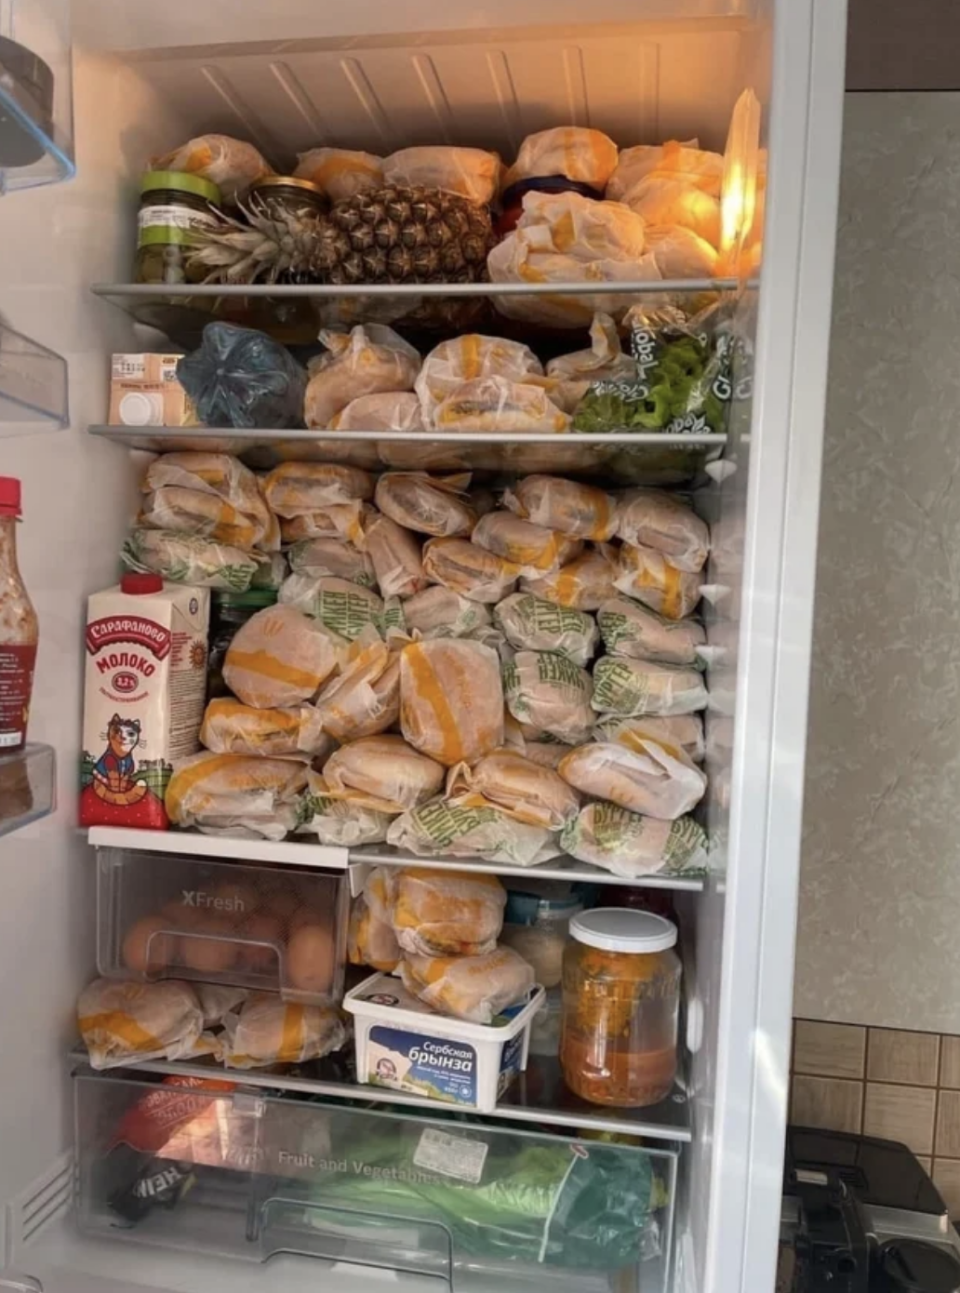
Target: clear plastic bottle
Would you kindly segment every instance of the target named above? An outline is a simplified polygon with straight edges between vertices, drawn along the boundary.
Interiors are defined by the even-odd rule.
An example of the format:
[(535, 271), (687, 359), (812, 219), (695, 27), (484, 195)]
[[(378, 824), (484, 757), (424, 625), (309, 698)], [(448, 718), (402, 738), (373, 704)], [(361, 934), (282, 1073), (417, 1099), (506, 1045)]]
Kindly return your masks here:
[(37, 616), (19, 571), (16, 544), (16, 524), (21, 515), (21, 484), (17, 478), (0, 476), (0, 753), (21, 749), (25, 743), (39, 633)]

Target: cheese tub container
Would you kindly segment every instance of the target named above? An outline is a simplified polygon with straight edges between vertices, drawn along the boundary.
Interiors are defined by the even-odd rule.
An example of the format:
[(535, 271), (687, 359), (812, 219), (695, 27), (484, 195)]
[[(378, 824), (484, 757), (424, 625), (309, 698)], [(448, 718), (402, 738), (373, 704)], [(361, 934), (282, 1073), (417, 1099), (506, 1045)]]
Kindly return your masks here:
[(357, 1082), (383, 1087), (491, 1114), (504, 1093), (527, 1065), (531, 1026), (545, 995), (542, 987), (536, 987), (526, 1002), (505, 1012), (491, 1025), (476, 1024), (441, 1015), (406, 992), (399, 978), (380, 973), (366, 980), (347, 994), (342, 1008), (354, 1016)]

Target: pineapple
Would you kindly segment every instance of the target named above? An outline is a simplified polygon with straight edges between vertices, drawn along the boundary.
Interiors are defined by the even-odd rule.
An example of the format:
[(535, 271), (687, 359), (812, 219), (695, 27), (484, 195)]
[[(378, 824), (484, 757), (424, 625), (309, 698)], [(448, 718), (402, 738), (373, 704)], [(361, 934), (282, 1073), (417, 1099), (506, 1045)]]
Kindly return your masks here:
[(247, 283), (263, 282), (326, 283), (342, 286), (439, 282), (465, 283), (486, 280), (486, 258), (495, 240), (489, 210), (454, 194), (421, 187), (387, 186), (337, 202), (326, 216), (307, 217), (243, 208), (246, 223), (225, 217), (219, 230), (203, 233), (190, 262), (206, 269), (208, 282)]

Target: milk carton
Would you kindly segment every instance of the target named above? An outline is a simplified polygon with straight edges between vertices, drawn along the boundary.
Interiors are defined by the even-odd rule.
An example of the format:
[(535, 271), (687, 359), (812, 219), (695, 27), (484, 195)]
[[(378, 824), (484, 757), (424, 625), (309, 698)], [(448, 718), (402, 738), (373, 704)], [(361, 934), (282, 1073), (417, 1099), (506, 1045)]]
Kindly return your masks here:
[(168, 822), (163, 800), (173, 761), (197, 752), (205, 701), (209, 599), (209, 590), (170, 584), (153, 574), (126, 574), (120, 585), (89, 597), (86, 633), (86, 671), (80, 824), (166, 829)]

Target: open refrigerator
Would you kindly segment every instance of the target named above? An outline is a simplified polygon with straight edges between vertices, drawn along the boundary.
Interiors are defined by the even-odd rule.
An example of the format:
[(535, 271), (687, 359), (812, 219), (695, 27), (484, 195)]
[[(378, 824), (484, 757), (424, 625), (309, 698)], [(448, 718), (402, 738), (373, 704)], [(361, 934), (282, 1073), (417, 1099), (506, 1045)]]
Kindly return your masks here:
[[(793, 957), (822, 434), (841, 128), (845, 22), (843, 0), (597, 0), (587, 11), (575, 0), (389, 5), (373, 0), (338, 6), (279, 0), (266, 8), (248, 1), (73, 0), (72, 13), (76, 177), (66, 184), (13, 193), (0, 206), (0, 306), (4, 321), (69, 361), (69, 398), (57, 396), (67, 431), (4, 439), (2, 470), (23, 480), (27, 523), (20, 561), (43, 626), (30, 731), (58, 753), (58, 812), (0, 841), (5, 893), (0, 920), (4, 1098), (0, 1106), (0, 1287), (66, 1293), (304, 1290), (325, 1285), (339, 1290), (557, 1287), (716, 1293), (761, 1293), (774, 1287), (788, 1085)], [(104, 857), (183, 851), (182, 837), (79, 831), (75, 823), (82, 689), (82, 625), (87, 593), (115, 581), (117, 554), (135, 508), (142, 459), (105, 425), (105, 381), (110, 353), (147, 349), (139, 323), (150, 296), (129, 283), (135, 233), (135, 186), (144, 159), (207, 129), (240, 135), (281, 157), (323, 141), (380, 152), (435, 139), (514, 152), (524, 133), (572, 121), (601, 128), (621, 144), (698, 137), (703, 146), (722, 150), (735, 101), (749, 87), (761, 102), (760, 143), (768, 158), (762, 266), (754, 279), (725, 286), (754, 347), (755, 369), (737, 393), (725, 442), (697, 488), (697, 508), (713, 528), (709, 581), (721, 592), (708, 616), (710, 708), (708, 738), (710, 876), (669, 884), (684, 926), (685, 1070), (682, 1092), (654, 1117), (544, 1108), (543, 1095), (502, 1101), (492, 1134), (520, 1139), (548, 1120), (577, 1134), (637, 1137), (668, 1165), (670, 1242), (658, 1263), (611, 1283), (589, 1273), (525, 1272), (480, 1259), (462, 1281), (443, 1228), (360, 1228), (328, 1213), (327, 1240), (305, 1245), (279, 1197), (262, 1201), (258, 1237), (241, 1256), (231, 1228), (221, 1243), (216, 1225), (251, 1202), (213, 1199), (169, 1245), (118, 1244), (76, 1223), (89, 1130), (137, 1098), (136, 1075), (103, 1085), (64, 1061), (75, 1041), (75, 996), (96, 963), (96, 872)], [(205, 841), (206, 856), (288, 861), (282, 847)], [(334, 1115), (358, 1090), (335, 1080), (300, 1087)], [(253, 1086), (252, 1107), (224, 1103), (225, 1118), (269, 1118), (272, 1095)], [(401, 1123), (411, 1113), (400, 1100), (369, 1114)], [(71, 6), (38, 0), (35, 9), (61, 19)]]

